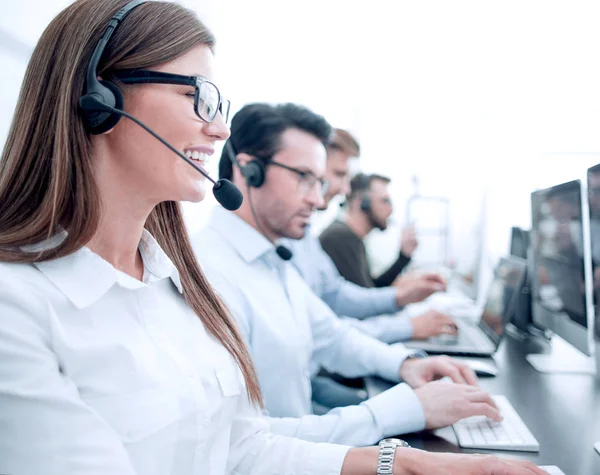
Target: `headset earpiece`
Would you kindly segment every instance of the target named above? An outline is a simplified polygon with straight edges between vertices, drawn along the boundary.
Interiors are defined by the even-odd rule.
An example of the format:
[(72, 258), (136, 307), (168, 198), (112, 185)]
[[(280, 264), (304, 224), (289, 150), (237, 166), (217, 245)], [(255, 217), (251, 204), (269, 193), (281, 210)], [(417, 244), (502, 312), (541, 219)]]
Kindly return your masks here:
[(265, 168), (264, 163), (258, 158), (251, 161), (244, 166), (240, 167), (242, 174), (245, 178), (248, 185), (255, 188), (259, 188), (264, 184), (265, 180)]
[(101, 80), (87, 88), (90, 92), (81, 97), (79, 104), (85, 127), (88, 132), (95, 135), (104, 133), (113, 128), (118, 122), (121, 116), (117, 114), (105, 111), (99, 111), (94, 109), (95, 105), (101, 104), (118, 109), (123, 109), (123, 96), (121, 91), (114, 83), (105, 80)]
[(363, 195), (361, 199), (360, 205), (360, 209), (364, 212), (368, 214), (371, 212), (371, 202), (370, 197), (366, 194), (369, 192), (370, 182), (370, 175), (360, 174), (359, 179), (358, 191), (362, 192)]
[(229, 156), (230, 161), (238, 167), (247, 184), (252, 187), (257, 188), (261, 187), (264, 184), (266, 176), (265, 165), (263, 161), (257, 158), (249, 162), (245, 165), (242, 165), (237, 158), (237, 153), (230, 139), (225, 144), (224, 148)]
[(371, 211), (371, 201), (369, 197), (367, 196), (363, 196), (361, 200), (360, 207), (360, 208), (363, 212), (368, 213)]

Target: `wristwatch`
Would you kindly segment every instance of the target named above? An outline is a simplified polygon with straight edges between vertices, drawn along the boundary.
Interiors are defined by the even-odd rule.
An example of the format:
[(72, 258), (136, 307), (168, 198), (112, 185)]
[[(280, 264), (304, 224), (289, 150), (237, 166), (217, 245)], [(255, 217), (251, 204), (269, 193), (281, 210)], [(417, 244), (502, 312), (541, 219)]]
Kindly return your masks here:
[(377, 471), (377, 475), (393, 475), (393, 465), (396, 447), (411, 447), (406, 441), (395, 438), (387, 438), (379, 441), (379, 451)]

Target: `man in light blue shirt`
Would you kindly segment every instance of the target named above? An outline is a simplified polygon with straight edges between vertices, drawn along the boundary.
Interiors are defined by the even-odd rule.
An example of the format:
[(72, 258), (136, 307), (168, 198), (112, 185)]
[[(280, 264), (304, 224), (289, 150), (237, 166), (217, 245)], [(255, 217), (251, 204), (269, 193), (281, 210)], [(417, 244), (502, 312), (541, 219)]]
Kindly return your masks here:
[[(348, 281), (341, 276), (332, 260), (322, 247), (317, 237), (307, 231), (301, 240), (286, 240), (286, 246), (292, 250), (293, 254), (292, 262), (316, 295), (326, 302), (338, 316), (349, 317), (348, 322), (360, 330), (387, 343), (392, 343), (412, 339), (424, 339), (444, 333), (453, 333), (456, 326), (450, 317), (435, 310), (430, 310), (413, 318), (397, 313), (404, 305), (421, 301), (436, 291), (445, 290), (445, 281), (436, 274), (419, 274), (410, 273), (397, 280), (393, 286), (380, 288), (365, 288)], [(331, 139), (326, 146), (327, 156), (325, 176), (327, 185), (321, 210), (326, 209), (333, 198), (339, 195), (346, 195), (350, 192), (349, 161), (360, 154), (360, 146), (357, 140), (348, 132), (342, 129), (334, 129)], [(411, 243), (403, 241), (402, 248), (409, 247)]]
[[(479, 388), (474, 373), (467, 367), (446, 357), (417, 358), (402, 345), (387, 345), (359, 331), (337, 318), (330, 308), (312, 292), (289, 259), (289, 250), (275, 245), (283, 237), (298, 239), (303, 235), (312, 213), (322, 202), (321, 184), (325, 166), (325, 146), (331, 129), (325, 120), (304, 108), (290, 104), (279, 106), (251, 104), (238, 111), (232, 122), (232, 142), (227, 144), (220, 162), (220, 176), (232, 179), (244, 192), (244, 204), (235, 212), (229, 212), (220, 207), (215, 208), (207, 227), (193, 239), (194, 248), (204, 271), (236, 319), (252, 354), (273, 431), (307, 440), (362, 445), (371, 444), (386, 436), (449, 425), (464, 417), (483, 415), (499, 420), (500, 416), (489, 394)], [(376, 375), (391, 381), (404, 382), (359, 405), (337, 408), (319, 417), (312, 413), (310, 380), (321, 367), (348, 377)], [(449, 376), (456, 384), (433, 380)]]

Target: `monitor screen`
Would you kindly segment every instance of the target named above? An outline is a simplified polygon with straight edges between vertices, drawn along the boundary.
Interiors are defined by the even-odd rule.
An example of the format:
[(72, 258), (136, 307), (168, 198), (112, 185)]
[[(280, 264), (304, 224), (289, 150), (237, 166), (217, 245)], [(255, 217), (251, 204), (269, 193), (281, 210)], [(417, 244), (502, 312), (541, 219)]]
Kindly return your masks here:
[(510, 254), (523, 259), (527, 259), (527, 253), (530, 243), (530, 235), (529, 231), (519, 227), (513, 227), (511, 230)]
[(515, 257), (502, 258), (495, 269), (493, 281), (490, 286), (480, 323), (480, 327), (496, 344), (502, 337), (507, 323), (515, 310), (516, 297), (524, 276), (526, 268), (526, 261), (520, 259)]
[(532, 329), (531, 327), (533, 323), (532, 318), (531, 285), (530, 281), (531, 269), (531, 261), (524, 261), (525, 268), (523, 277), (517, 289), (517, 294), (515, 297), (515, 303), (511, 313), (510, 322), (519, 330), (524, 333), (529, 333)]
[(565, 316), (578, 325), (587, 328), (587, 321), (584, 276), (582, 203), (581, 194), (581, 182), (577, 180), (534, 192), (531, 196), (532, 212), (532, 223), (531, 240), (533, 264), (532, 286), (533, 300), (546, 310), (555, 315)]
[(593, 286), (593, 302), (595, 318), (595, 338), (600, 341), (600, 164), (590, 168), (587, 173), (588, 189), (588, 196), (590, 223), (591, 252), (592, 258)]

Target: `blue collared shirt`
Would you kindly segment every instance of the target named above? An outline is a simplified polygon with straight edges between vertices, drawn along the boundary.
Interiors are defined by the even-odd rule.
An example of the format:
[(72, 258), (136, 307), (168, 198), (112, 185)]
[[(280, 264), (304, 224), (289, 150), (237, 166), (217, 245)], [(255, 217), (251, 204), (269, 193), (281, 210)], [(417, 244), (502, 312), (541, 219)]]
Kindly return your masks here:
[(421, 430), (425, 425), (423, 409), (414, 391), (407, 384), (400, 384), (360, 405), (335, 409), (322, 416), (312, 415), (310, 378), (322, 367), (349, 377), (376, 375), (392, 381), (399, 381), (399, 367), (412, 353), (402, 345), (386, 345), (364, 334), (337, 318), (330, 308), (313, 293), (293, 265), (279, 258), (270, 242), (235, 214), (217, 206), (212, 214), (207, 227), (194, 237), (193, 244), (203, 270), (234, 316), (250, 348), (274, 432), (313, 441), (342, 443), (350, 445), (369, 445), (389, 435)]
[(311, 235), (308, 231), (306, 235), (302, 240), (286, 240), (285, 245), (293, 251), (293, 257), (291, 261), (316, 295), (326, 302), (338, 316), (351, 317), (347, 319), (348, 323), (379, 340), (389, 343), (409, 340), (413, 334), (413, 328), (410, 320), (407, 316), (391, 315), (399, 310), (396, 301), (396, 291), (394, 287), (376, 288), (364, 288), (346, 280), (339, 273), (332, 260), (323, 249), (317, 237)]

